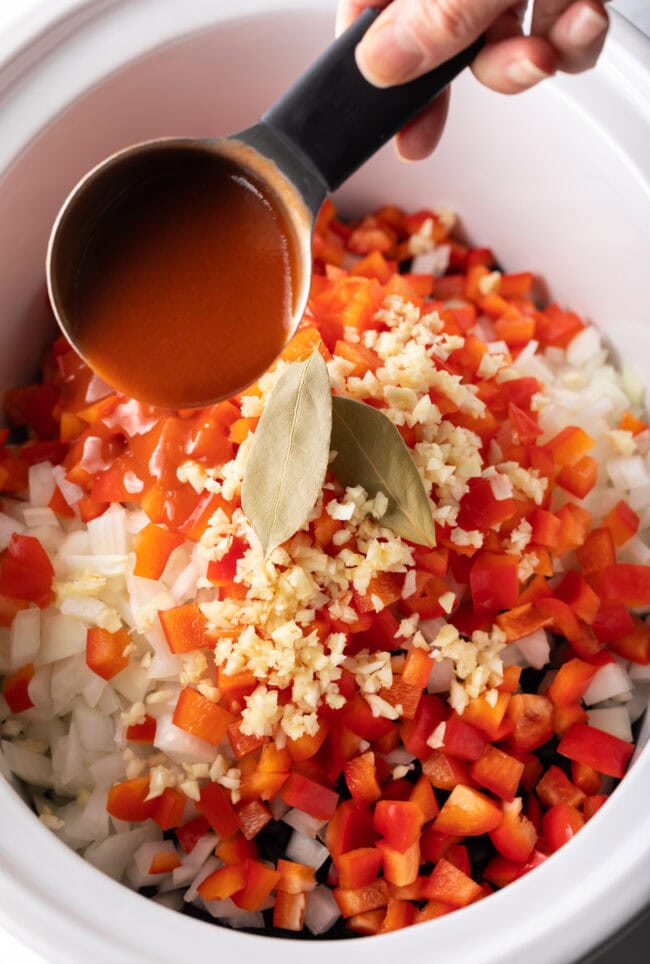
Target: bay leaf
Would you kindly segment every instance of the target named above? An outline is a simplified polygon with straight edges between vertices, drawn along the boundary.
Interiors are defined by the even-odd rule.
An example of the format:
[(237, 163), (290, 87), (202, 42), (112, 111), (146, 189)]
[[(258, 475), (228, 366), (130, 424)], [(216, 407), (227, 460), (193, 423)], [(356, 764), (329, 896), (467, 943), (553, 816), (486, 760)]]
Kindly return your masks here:
[(380, 491), (388, 498), (388, 508), (379, 521), (399, 535), (418, 544), (436, 546), (435, 528), (430, 505), (420, 474), (400, 434), (388, 417), (379, 410), (360, 402), (336, 395), (332, 398), (333, 407), (331, 447), (337, 455), (330, 467), (341, 484), (348, 486), (361, 485), (372, 498)]
[(245, 469), (242, 491), (242, 507), (261, 543), (265, 556), (293, 535), (306, 521), (318, 497), (325, 479), (329, 453), (332, 413), (330, 381), (325, 363), (319, 352), (315, 351), (307, 360), (291, 364), (280, 376), (269, 397), (255, 433)]

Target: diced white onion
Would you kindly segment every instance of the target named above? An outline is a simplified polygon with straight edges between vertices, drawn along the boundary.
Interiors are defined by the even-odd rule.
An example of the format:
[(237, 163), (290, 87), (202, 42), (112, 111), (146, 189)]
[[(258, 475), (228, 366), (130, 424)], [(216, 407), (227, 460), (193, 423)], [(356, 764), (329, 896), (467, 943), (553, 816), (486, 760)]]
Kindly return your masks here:
[(535, 669), (541, 669), (549, 662), (550, 654), (550, 645), (547, 633), (542, 627), (532, 633), (517, 640), (516, 643), (519, 650), (528, 664)]
[(25, 526), (20, 522), (3, 512), (0, 512), (0, 551), (6, 549), (14, 532), (19, 534), (24, 532)]
[(26, 507), (23, 511), (24, 522), (28, 529), (32, 529), (43, 526), (52, 526), (59, 529), (59, 522), (57, 516), (51, 508), (38, 506), (36, 507)]
[(325, 821), (316, 818), (295, 807), (286, 813), (282, 818), (283, 822), (290, 826), (299, 833), (312, 838), (317, 836), (325, 824)]
[(40, 610), (36, 608), (29, 608), (24, 610), (17, 612), (11, 627), (9, 635), (9, 659), (10, 669), (14, 671), (25, 665), (34, 661), (38, 653), (40, 644)]
[(199, 885), (209, 876), (223, 865), (222, 861), (215, 857), (210, 857), (203, 865), (199, 871), (195, 876), (190, 886), (183, 897), (186, 902), (192, 902), (197, 897)]
[(588, 711), (588, 718), (591, 725), (620, 739), (626, 741), (632, 741), (632, 734), (629, 714), (625, 706), (613, 706), (605, 708), (595, 708)]
[(126, 512), (123, 507), (113, 504), (105, 513), (87, 523), (87, 528), (90, 540), (91, 552), (97, 555), (125, 555), (128, 550), (126, 523)]
[(449, 690), (454, 673), (453, 661), (446, 657), (441, 660), (434, 661), (432, 667), (426, 689), (431, 694), (446, 692)]
[(318, 869), (325, 861), (329, 855), (327, 848), (317, 841), (298, 832), (294, 831), (288, 843), (286, 850), (287, 859)]
[(211, 763), (215, 755), (214, 747), (208, 742), (186, 732), (173, 724), (170, 715), (158, 717), (154, 742), (155, 747), (168, 755), (171, 759), (181, 762), (202, 762)]
[(81, 702), (73, 710), (73, 719), (79, 731), (82, 746), (86, 749), (95, 752), (110, 753), (114, 746), (115, 724), (111, 717), (104, 716), (101, 712), (91, 708)]
[(583, 699), (586, 705), (589, 706), (622, 696), (629, 698), (633, 687), (630, 677), (623, 667), (616, 662), (612, 662), (604, 665), (597, 670), (583, 694)]
[(152, 821), (146, 826), (110, 836), (99, 844), (94, 843), (83, 852), (85, 859), (108, 875), (117, 880), (121, 878), (135, 849), (147, 840), (160, 839), (162, 835), (160, 830)]
[(341, 915), (338, 905), (329, 888), (323, 885), (319, 885), (307, 895), (307, 902), (304, 920), (305, 927), (314, 935), (324, 934), (334, 925)]
[(28, 474), (29, 500), (32, 506), (40, 506), (44, 507), (48, 505), (53, 496), (56, 484), (51, 463), (47, 462), (42, 462), (29, 467)]
[(80, 620), (73, 617), (54, 613), (56, 614), (44, 616), (42, 623), (42, 640), (37, 662), (43, 664), (54, 662), (86, 651), (87, 629)]
[(7, 764), (12, 772), (21, 779), (34, 786), (43, 787), (52, 787), (52, 765), (49, 759), (43, 755), (10, 742), (2, 740), (1, 747)]

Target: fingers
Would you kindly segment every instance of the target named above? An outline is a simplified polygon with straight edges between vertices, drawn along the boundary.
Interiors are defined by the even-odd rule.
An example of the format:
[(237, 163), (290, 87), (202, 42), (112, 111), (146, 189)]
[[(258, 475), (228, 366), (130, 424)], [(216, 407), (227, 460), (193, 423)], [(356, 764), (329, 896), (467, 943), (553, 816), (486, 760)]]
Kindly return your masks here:
[(396, 138), (396, 147), (399, 155), (403, 160), (412, 161), (420, 160), (431, 154), (436, 147), (441, 137), (448, 113), (449, 101), (449, 88), (411, 122), (399, 132)]
[(484, 0), (480, 3), (473, 3), (466, 0), (393, 0), (368, 30), (356, 50), (357, 65), (368, 81), (380, 87), (404, 83), (444, 62), (475, 40), (499, 15), (511, 5), (512, 0)]
[(530, 88), (553, 74), (556, 68), (557, 56), (551, 44), (543, 38), (518, 36), (509, 38), (493, 43), (489, 43), (479, 52), (472, 65), (472, 70), (478, 80), (486, 86), (495, 91), (506, 94), (518, 93)]
[(390, 0), (339, 0), (336, 16), (335, 31), (336, 36), (338, 36), (347, 29), (362, 12), (368, 7), (377, 8), (386, 7)]
[(609, 22), (607, 14), (602, 5), (594, 0), (579, 0), (567, 8), (551, 26), (548, 32), (548, 38), (559, 55), (559, 68), (568, 73), (576, 73), (590, 68), (595, 65), (606, 38)]

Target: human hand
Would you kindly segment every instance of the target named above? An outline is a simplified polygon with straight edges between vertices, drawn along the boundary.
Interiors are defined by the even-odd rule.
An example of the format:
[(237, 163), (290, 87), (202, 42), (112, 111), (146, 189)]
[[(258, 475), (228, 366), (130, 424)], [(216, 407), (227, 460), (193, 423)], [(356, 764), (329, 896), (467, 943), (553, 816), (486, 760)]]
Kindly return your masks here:
[[(522, 22), (527, 3), (515, 0), (360, 0), (339, 0), (337, 15), (337, 33), (343, 32), (366, 7), (385, 8), (357, 46), (356, 58), (359, 69), (369, 82), (381, 87), (391, 86), (406, 82), (430, 70), (459, 52), (485, 32), (486, 42), (470, 68), (479, 81), (493, 90), (508, 94), (523, 92), (557, 71), (578, 73), (595, 65), (605, 40), (609, 21), (602, 2), (598, 0), (535, 0), (529, 36), (523, 34)], [(397, 135), (399, 155), (408, 160), (421, 159), (432, 152), (441, 136), (447, 114), (449, 95), (446, 91)]]

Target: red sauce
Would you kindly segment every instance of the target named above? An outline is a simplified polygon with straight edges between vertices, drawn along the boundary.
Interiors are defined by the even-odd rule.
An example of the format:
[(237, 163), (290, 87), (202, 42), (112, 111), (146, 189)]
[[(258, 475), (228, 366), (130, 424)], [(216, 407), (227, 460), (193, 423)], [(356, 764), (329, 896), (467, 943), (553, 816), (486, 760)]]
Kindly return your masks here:
[(81, 263), (75, 289), (74, 320), (78, 347), (90, 365), (113, 387), (140, 400), (174, 408), (192, 407), (235, 395), (263, 373), (285, 345), (291, 332), (297, 258), (290, 228), (278, 204), (256, 179), (231, 161), (208, 152), (176, 150), (154, 175), (139, 182), (114, 201), (100, 220)]

